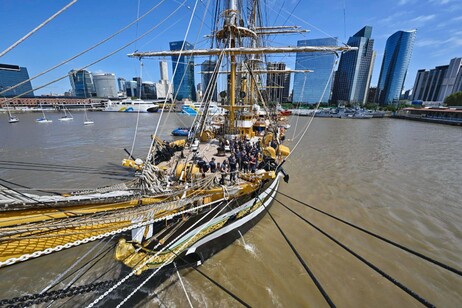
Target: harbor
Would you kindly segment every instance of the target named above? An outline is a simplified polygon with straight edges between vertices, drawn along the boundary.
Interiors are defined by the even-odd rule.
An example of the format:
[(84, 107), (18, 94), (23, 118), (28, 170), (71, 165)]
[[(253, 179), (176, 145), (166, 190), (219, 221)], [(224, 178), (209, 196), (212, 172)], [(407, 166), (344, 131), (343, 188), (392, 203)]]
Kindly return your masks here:
[[(0, 12), (8, 28), (0, 52), (0, 287), (0, 307), (430, 307), (458, 307), (462, 301), (461, 150), (462, 62), (453, 30), (462, 8), (441, 0), (418, 8), (409, 2), (336, 5), (321, 2), (237, 0), (209, 1), (139, 1), (126, 6), (109, 1), (62, 0), (43, 3), (9, 1)], [(437, 56), (433, 37), (452, 45)], [(61, 43), (49, 49), (50, 38)], [(416, 74), (413, 87), (408, 77)]]
[[(460, 186), (461, 165), (457, 164), (461, 146), (459, 127), (385, 118), (372, 121), (332, 121), (315, 117), (311, 132), (305, 136), (302, 148), (286, 166), (291, 176), (290, 185), (282, 182), (277, 199), (315, 224), (416, 292), (421, 293), (436, 306), (455, 307), (462, 301), (460, 277), (370, 237), (295, 202), (281, 194), (287, 195), (423, 253), (454, 267), (462, 265), (462, 249)], [(35, 123), (36, 114), (25, 114), (20, 126), (0, 122), (2, 133), (0, 178), (37, 189), (61, 191), (73, 191), (125, 181), (131, 172), (121, 167), (121, 159), (128, 157), (122, 148), (131, 148), (137, 114), (92, 112), (93, 126), (83, 126), (77, 121), (40, 126)], [(229, 247), (200, 266), (202, 271), (237, 294), (253, 306), (324, 305), (324, 300), (283, 239), (268, 214), (260, 223)], [(270, 212), (302, 255), (334, 301), (342, 306), (400, 306), (416, 306), (416, 301), (285, 209), (276, 201)], [(37, 283), (44, 276), (53, 278), (70, 266), (93, 245), (89, 244), (2, 269), (2, 278), (21, 272), (20, 282), (11, 289), (9, 280), (1, 279), (2, 298), (10, 298), (24, 292), (32, 293), (42, 291)], [(194, 305), (235, 306), (237, 302), (195, 271), (185, 268), (179, 272)], [(153, 291), (145, 286), (139, 299), (139, 307), (170, 306), (187, 306), (188, 302), (177, 276), (173, 275)], [(140, 114), (141, 129), (133, 152), (136, 157), (143, 157), (151, 133), (149, 126), (157, 120), (158, 113)], [(169, 134), (175, 127), (190, 126), (191, 117), (176, 113), (162, 132), (162, 138), (174, 140)], [(291, 118), (288, 140), (297, 135), (310, 118)], [(94, 272), (103, 272), (113, 265), (112, 250)], [(83, 114), (76, 112), (74, 118), (81, 118)], [(112, 275), (117, 278), (120, 267)]]

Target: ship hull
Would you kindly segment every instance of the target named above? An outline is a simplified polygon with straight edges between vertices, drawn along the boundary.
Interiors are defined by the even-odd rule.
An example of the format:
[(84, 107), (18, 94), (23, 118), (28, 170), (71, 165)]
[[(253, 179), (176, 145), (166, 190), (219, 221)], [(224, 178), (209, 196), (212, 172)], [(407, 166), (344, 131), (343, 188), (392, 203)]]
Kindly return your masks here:
[[(223, 201), (215, 205), (210, 209), (198, 214), (191, 218), (179, 228), (172, 233), (168, 240), (163, 243), (164, 249), (157, 247), (158, 242), (153, 243), (150, 251), (145, 258), (146, 267), (142, 270), (163, 268), (174, 262), (177, 264), (200, 264), (218, 252), (231, 244), (258, 223), (266, 213), (276, 195), (280, 177), (276, 176), (274, 179), (266, 182), (258, 189), (250, 194), (239, 197), (230, 201)], [(156, 246), (160, 251), (154, 250)], [(164, 253), (162, 250), (171, 252)], [(136, 263), (139, 264), (139, 258)]]
[[(184, 252), (185, 259), (190, 263), (197, 257), (197, 261), (203, 262), (228, 246), (238, 239), (243, 237), (243, 235), (255, 226), (265, 215), (271, 206), (276, 195), (279, 182), (279, 177), (274, 180), (275, 186), (271, 185), (265, 190), (270, 194), (263, 200), (262, 205), (258, 207), (255, 211), (246, 216), (232, 222), (211, 234), (201, 239)], [(253, 202), (253, 199), (247, 202)]]

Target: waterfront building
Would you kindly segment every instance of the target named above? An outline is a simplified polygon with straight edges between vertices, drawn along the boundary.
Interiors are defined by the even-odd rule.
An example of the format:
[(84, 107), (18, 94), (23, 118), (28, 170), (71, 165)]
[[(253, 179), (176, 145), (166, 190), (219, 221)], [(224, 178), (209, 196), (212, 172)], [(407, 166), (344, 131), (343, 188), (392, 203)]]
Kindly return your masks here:
[(111, 73), (92, 73), (93, 82), (95, 87), (96, 95), (97, 97), (106, 98), (118, 98), (117, 94), (116, 79), (115, 74)]
[(451, 94), (462, 90), (462, 58), (455, 58), (450, 61), (449, 65), (438, 66), (431, 70), (421, 69), (417, 71), (414, 86), (414, 93), (412, 97), (413, 100), (420, 100), (428, 102), (443, 102), (445, 98)]
[(438, 97), (438, 101), (444, 101), (445, 98), (450, 95), (457, 92), (462, 91), (462, 57), (452, 58), (450, 62), (445, 76), (441, 85), (440, 92)]
[[(21, 67), (16, 65), (4, 64), (0, 64), (0, 97), (14, 97), (23, 94), (25, 94), (20, 97), (34, 97), (34, 93), (31, 84), (29, 80), (29, 75), (26, 67)], [(21, 83), (24, 83), (12, 89), (11, 88)]]
[(376, 90), (377, 92), (377, 87), (370, 87), (368, 91), (367, 99), (367, 103), (371, 104), (375, 102)]
[(335, 77), (332, 95), (332, 101), (339, 103), (350, 103), (364, 105), (367, 99), (367, 94), (370, 84), (375, 56), (375, 51), (373, 50), (374, 40), (371, 39), (372, 27), (366, 26), (348, 39), (348, 46), (357, 47), (357, 50), (347, 52), (342, 54)]
[(155, 99), (157, 98), (156, 93), (156, 87), (154, 82), (144, 81), (146, 82), (142, 82), (142, 94), (141, 98), (150, 100)]
[[(175, 68), (177, 68), (173, 80), (174, 98), (177, 100), (190, 99), (188, 100), (196, 101), (196, 96), (194, 76), (194, 56), (172, 56), (172, 71), (175, 72)], [(170, 42), (170, 51), (183, 50), (188, 50), (193, 49), (193, 45), (186, 41), (177, 41), (173, 42)]]
[(155, 83), (156, 91), (156, 98), (159, 99), (171, 99), (172, 95), (172, 88), (168, 75), (168, 65), (166, 61), (161, 61), (159, 62), (160, 70), (160, 78), (161, 78), (158, 83)]
[(442, 65), (430, 70), (421, 69), (417, 71), (414, 86), (414, 94), (412, 97), (413, 100), (421, 100), (427, 102), (443, 102), (446, 97), (454, 93), (462, 90), (462, 58), (455, 58), (450, 61), (449, 65)]
[[(286, 64), (282, 62), (267, 62), (267, 74), (266, 87), (268, 98), (270, 102), (276, 102), (280, 104), (288, 102), (289, 98), (290, 77), (290, 73), (285, 73), (279, 72), (286, 70)], [(270, 72), (272, 71), (279, 71), (277, 72)]]
[(96, 97), (96, 93), (91, 73), (86, 70), (71, 70), (69, 73), (70, 82), (72, 87), (72, 91), (74, 96), (82, 98)]
[(409, 31), (398, 31), (389, 37), (387, 40), (377, 87), (376, 102), (383, 106), (391, 104), (399, 100), (404, 84), (413, 49), (416, 34), (416, 30), (411, 30)]
[(117, 77), (117, 81), (119, 92), (127, 93), (126, 92), (126, 79), (124, 78), (119, 77), (118, 79)]
[[(320, 102), (328, 102), (330, 95), (332, 76), (332, 71), (335, 61), (336, 56), (332, 53), (328, 52), (311, 52), (309, 53), (297, 53), (295, 67), (296, 70), (312, 70), (316, 73), (295, 73), (293, 88), (293, 96), (292, 101), (295, 103), (314, 104)], [(297, 42), (297, 46), (337, 46), (337, 38), (322, 38), (318, 39), (302, 40)]]
[(126, 91), (127, 98), (128, 97), (139, 97), (138, 92), (138, 83), (135, 81), (126, 81), (125, 85)]
[(438, 101), (438, 99), (443, 80), (448, 70), (448, 64), (443, 66), (439, 66), (429, 71), (425, 70), (418, 70), (414, 86), (414, 93), (411, 100), (434, 101)]
[(213, 74), (212, 74), (215, 69), (217, 62), (213, 60), (206, 60), (201, 64), (202, 80), (202, 91), (203, 95), (206, 95), (205, 99), (209, 99), (207, 98), (210, 97), (210, 92), (212, 101), (217, 101), (217, 87), (216, 78), (212, 81)]
[(159, 62), (160, 70), (160, 74), (161, 80), (168, 80), (168, 66), (167, 61), (161, 61)]

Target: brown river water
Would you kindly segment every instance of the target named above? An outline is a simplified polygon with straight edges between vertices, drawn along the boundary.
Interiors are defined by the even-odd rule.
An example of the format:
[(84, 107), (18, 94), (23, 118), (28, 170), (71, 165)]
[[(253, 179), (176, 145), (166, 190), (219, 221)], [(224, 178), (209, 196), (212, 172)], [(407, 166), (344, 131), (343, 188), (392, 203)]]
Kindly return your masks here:
[[(350, 119), (316, 119), (298, 147), (284, 166), (290, 177), (289, 184), (281, 183), (279, 191), (457, 269), (462, 270), (462, 130), (458, 127), (391, 119), (354, 120)], [(76, 190), (120, 182), (130, 178), (130, 173), (120, 167), (121, 160), (127, 156), (123, 149), (131, 150), (137, 119), (137, 114), (88, 113), (95, 125), (83, 126), (83, 113), (75, 113), (73, 122), (59, 122), (57, 112), (47, 116), (55, 121), (50, 124), (34, 123), (41, 114), (19, 114), (20, 123), (8, 124), (6, 115), (0, 115), (0, 179), (35, 188), (62, 191)], [(252, 307), (328, 307), (325, 300), (286, 242), (270, 217), (266, 216), (241, 239), (203, 263), (200, 269)], [(374, 270), (283, 207), (280, 203), (274, 202), (270, 212), (337, 307), (420, 307), (420, 303)], [(438, 307), (460, 307), (462, 303), (462, 277), (405, 252), (279, 194), (276, 199), (290, 208), (408, 288)], [(0, 300), (40, 291), (95, 244), (89, 244), (0, 269)], [(193, 307), (239, 307), (240, 304), (194, 270), (184, 269), (179, 272)], [(144, 287), (138, 307), (189, 307), (188, 301), (177, 275), (173, 275), (154, 290)], [(141, 114), (134, 150), (134, 156), (144, 158), (159, 114)], [(161, 138), (168, 138), (172, 128), (190, 125), (192, 118), (175, 114), (169, 117), (161, 132)], [(297, 137), (309, 118), (292, 118), (288, 138)], [(114, 262), (110, 253), (86, 274), (92, 278)], [(31, 168), (17, 162), (41, 164)], [(107, 279), (118, 274), (118, 269), (108, 274)], [(71, 302), (59, 305), (73, 307), (77, 302)]]

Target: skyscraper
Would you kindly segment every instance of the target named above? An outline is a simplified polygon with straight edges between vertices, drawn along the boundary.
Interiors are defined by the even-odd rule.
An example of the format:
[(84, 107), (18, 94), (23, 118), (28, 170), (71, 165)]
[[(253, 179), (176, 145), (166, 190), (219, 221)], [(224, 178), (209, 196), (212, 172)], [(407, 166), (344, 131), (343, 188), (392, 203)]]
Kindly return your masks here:
[[(297, 53), (295, 67), (296, 70), (313, 70), (315, 73), (296, 73), (294, 77), (293, 94), (292, 102), (314, 104), (318, 102), (328, 102), (330, 95), (332, 71), (335, 61), (335, 54), (327, 52), (311, 52), (309, 53)], [(322, 38), (318, 39), (302, 40), (297, 43), (298, 46), (337, 46), (337, 38)]]
[(451, 94), (462, 90), (462, 86), (461, 82), (462, 76), (462, 58), (453, 58), (448, 65), (438, 66), (430, 70), (420, 69), (417, 73), (414, 85), (414, 91), (412, 99), (415, 100), (443, 102), (445, 98)]
[(438, 101), (438, 98), (440, 91), (441, 86), (443, 82), (443, 79), (447, 72), (449, 65), (439, 66), (429, 71), (423, 70), (418, 70), (414, 86), (414, 91), (412, 97), (413, 100), (434, 101)]
[(168, 66), (166, 61), (161, 61), (159, 62), (160, 72), (160, 76), (161, 78), (158, 83), (155, 83), (156, 91), (156, 95), (157, 99), (164, 99), (166, 98), (171, 99), (172, 95), (172, 89), (170, 81), (168, 79)]
[(337, 72), (336, 72), (332, 97), (333, 102), (358, 103), (362, 105), (366, 104), (367, 92), (369, 88), (372, 74), (372, 70), (375, 57), (375, 53), (373, 50), (374, 40), (371, 39), (372, 27), (366, 26), (348, 39), (348, 45), (359, 49), (342, 54)]
[[(194, 76), (194, 56), (172, 56), (172, 70), (175, 74), (173, 79), (174, 97), (177, 100), (188, 99), (196, 102), (196, 96)], [(188, 50), (193, 49), (193, 45), (185, 41), (177, 41), (175, 42), (170, 42), (170, 50), (172, 51), (181, 50), (183, 46), (183, 50)], [(175, 66), (177, 68), (175, 73)]]
[(14, 65), (4, 64), (0, 64), (0, 92), (3, 92), (0, 97), (14, 97), (21, 94), (25, 94), (21, 97), (34, 97), (34, 94), (32, 90), (31, 82), (28, 81), (21, 85), (13, 89), (9, 89), (14, 86), (29, 79), (27, 68)]
[(454, 58), (450, 61), (447, 72), (444, 77), (438, 99), (438, 101), (444, 101), (445, 98), (451, 94), (457, 92), (462, 91), (462, 58)]
[[(286, 64), (282, 62), (274, 63), (268, 62), (267, 65), (267, 82), (266, 80), (268, 98), (270, 102), (276, 102), (280, 104), (288, 101), (289, 97), (290, 75), (289, 73), (279, 72), (286, 70)], [(270, 72), (272, 71), (279, 71), (277, 72)]]
[(93, 81), (92, 76), (87, 70), (71, 70), (69, 73), (70, 82), (72, 87), (73, 93), (76, 97), (87, 98), (96, 96), (96, 93)]
[(213, 75), (212, 73), (215, 69), (217, 62), (212, 60), (206, 60), (201, 64), (202, 78), (202, 92), (204, 96), (205, 100), (206, 99), (211, 96), (212, 101), (217, 101), (217, 89), (216, 78), (213, 82), (212, 79)]
[(95, 88), (96, 94), (98, 97), (107, 98), (117, 98), (116, 78), (114, 74), (112, 73), (93, 73), (92, 76)]
[(411, 57), (416, 34), (416, 30), (412, 30), (410, 31), (399, 31), (390, 36), (387, 40), (379, 78), (376, 96), (376, 102), (383, 106), (393, 103), (395, 101), (399, 100), (403, 87)]

